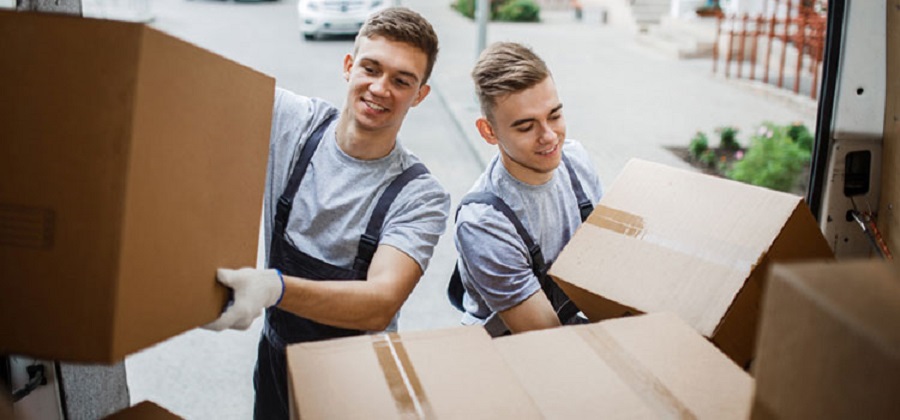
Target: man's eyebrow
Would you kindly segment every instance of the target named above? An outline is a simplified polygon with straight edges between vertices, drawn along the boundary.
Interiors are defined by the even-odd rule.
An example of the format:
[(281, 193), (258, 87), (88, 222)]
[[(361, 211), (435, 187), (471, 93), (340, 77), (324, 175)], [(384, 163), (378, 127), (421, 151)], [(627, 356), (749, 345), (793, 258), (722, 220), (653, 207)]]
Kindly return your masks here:
[(535, 120), (535, 118), (525, 118), (523, 119), (515, 120), (510, 126), (510, 127), (514, 127), (525, 124), (531, 122)]
[[(510, 126), (510, 127), (514, 127), (525, 124), (531, 122), (535, 120), (535, 118), (525, 118), (523, 119), (515, 120)], [(550, 111), (548, 115), (551, 115), (559, 111), (564, 106), (561, 103), (555, 107)]]
[[(415, 73), (403, 70), (399, 70), (400, 75), (412, 78), (414, 83), (419, 83), (419, 77)], [(368, 62), (377, 66), (382, 67), (381, 63), (377, 60), (372, 58), (364, 58), (359, 59), (361, 63)]]

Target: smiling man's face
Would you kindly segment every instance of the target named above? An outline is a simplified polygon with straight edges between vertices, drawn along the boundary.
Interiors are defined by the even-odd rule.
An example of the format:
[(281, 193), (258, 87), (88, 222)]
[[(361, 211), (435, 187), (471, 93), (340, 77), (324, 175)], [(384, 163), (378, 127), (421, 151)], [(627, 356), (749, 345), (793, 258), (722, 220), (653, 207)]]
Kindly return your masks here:
[(345, 111), (354, 123), (358, 132), (370, 132), (374, 134), (392, 133), (396, 136), (409, 109), (419, 104), (427, 95), (430, 89), (428, 85), (423, 85), (427, 64), (427, 57), (424, 52), (407, 43), (392, 41), (380, 36), (360, 38), (354, 56), (346, 55), (344, 62), (344, 77), (349, 83), (347, 101)]
[(562, 113), (562, 107), (553, 78), (549, 77), (528, 89), (499, 98), (493, 108), (491, 122), (486, 118), (479, 119), (477, 123), (481, 135), (488, 143), (498, 145), (502, 161), (506, 169), (517, 179), (528, 184), (539, 185), (551, 180), (553, 171), (559, 166), (566, 129), (565, 120)]

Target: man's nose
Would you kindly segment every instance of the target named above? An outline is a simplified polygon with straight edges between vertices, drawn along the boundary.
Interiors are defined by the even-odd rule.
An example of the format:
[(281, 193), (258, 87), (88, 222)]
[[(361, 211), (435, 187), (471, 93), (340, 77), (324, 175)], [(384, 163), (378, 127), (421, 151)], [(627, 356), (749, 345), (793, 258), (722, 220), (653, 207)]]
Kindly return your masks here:
[(373, 81), (370, 86), (370, 91), (375, 94), (381, 96), (385, 96), (389, 93), (388, 86), (388, 81), (386, 76), (382, 76)]
[(556, 133), (547, 121), (545, 121), (540, 123), (540, 141), (545, 143), (555, 141), (557, 137)]

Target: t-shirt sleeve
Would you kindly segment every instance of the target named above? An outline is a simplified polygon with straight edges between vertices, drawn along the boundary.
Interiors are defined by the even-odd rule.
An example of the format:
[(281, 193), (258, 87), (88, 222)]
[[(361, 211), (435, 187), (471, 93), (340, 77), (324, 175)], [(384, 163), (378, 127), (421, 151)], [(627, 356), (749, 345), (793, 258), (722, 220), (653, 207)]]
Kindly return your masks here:
[(527, 249), (511, 222), (501, 213), (489, 205), (474, 203), (465, 206), (460, 210), (456, 226), (456, 246), (466, 274), (462, 277), (477, 292), (492, 311), (497, 312), (504, 311), (519, 304), (541, 289), (538, 280), (532, 271)]
[(381, 237), (380, 244), (389, 245), (405, 253), (417, 262), (423, 273), (427, 268), (435, 247), (440, 237), (445, 232), (450, 204), (450, 199), (449, 195), (433, 176), (429, 175), (414, 180), (407, 184), (391, 206)]

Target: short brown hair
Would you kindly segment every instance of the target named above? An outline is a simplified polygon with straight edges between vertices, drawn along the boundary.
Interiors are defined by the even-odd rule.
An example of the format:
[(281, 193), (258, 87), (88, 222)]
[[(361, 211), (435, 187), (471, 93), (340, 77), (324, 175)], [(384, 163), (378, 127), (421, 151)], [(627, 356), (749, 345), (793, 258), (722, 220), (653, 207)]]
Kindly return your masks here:
[(473, 79), (483, 115), (492, 120), (492, 110), (499, 98), (528, 89), (538, 84), (551, 75), (544, 61), (533, 52), (530, 48), (518, 43), (508, 42), (498, 42), (487, 47), (481, 54), (471, 74)]
[(404, 7), (390, 7), (369, 17), (358, 33), (354, 51), (358, 50), (358, 44), (360, 37), (372, 38), (374, 36), (381, 36), (389, 40), (408, 44), (422, 51), (427, 57), (427, 67), (421, 85), (425, 84), (429, 78), (437, 58), (439, 48), (438, 43), (438, 38), (431, 24), (422, 16), (416, 12)]

